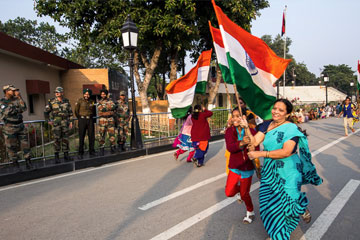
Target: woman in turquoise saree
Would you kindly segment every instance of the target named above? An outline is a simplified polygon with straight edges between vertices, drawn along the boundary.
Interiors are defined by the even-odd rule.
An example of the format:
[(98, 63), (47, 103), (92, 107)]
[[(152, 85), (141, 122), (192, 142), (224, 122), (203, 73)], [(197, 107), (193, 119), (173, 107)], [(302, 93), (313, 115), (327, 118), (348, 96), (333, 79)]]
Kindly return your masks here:
[[(322, 179), (317, 174), (315, 167), (311, 161), (311, 155), (308, 145), (307, 137), (295, 124), (288, 121), (289, 116), (293, 109), (292, 103), (285, 99), (278, 99), (275, 103), (272, 110), (272, 121), (267, 121), (259, 126), (259, 132), (253, 137), (248, 134), (252, 141), (250, 148), (257, 146), (262, 142), (264, 146), (264, 151), (252, 151), (247, 154), (252, 159), (264, 157), (264, 165), (261, 172), (261, 179), (259, 199), (260, 205), (260, 215), (266, 230), (271, 240), (285, 240), (289, 239), (292, 232), (297, 226), (301, 215), (305, 221), (309, 223), (311, 216), (307, 209), (308, 201), (305, 193), (301, 191), (301, 185), (308, 184), (318, 185), (322, 183)], [(244, 118), (241, 123), (242, 127), (246, 128), (249, 126)]]

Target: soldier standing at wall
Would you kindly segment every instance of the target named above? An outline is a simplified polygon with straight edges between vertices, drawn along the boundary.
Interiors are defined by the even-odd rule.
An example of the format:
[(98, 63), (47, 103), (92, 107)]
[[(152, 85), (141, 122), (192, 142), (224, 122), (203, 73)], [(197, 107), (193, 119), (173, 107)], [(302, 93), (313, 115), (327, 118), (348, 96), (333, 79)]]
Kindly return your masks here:
[(87, 131), (89, 143), (89, 153), (90, 157), (95, 156), (94, 143), (95, 139), (94, 128), (94, 117), (96, 114), (95, 104), (93, 100), (90, 99), (92, 92), (90, 89), (83, 89), (83, 97), (78, 99), (75, 106), (75, 114), (78, 120), (79, 132), (79, 153), (78, 158), (83, 160), (84, 150), (84, 142), (85, 136)]
[(115, 114), (116, 106), (114, 102), (110, 99), (106, 96), (108, 96), (108, 92), (105, 88), (100, 91), (100, 96), (101, 98), (97, 106), (97, 108), (99, 119), (99, 134), (98, 136), (100, 148), (100, 155), (103, 156), (104, 154), (105, 140), (106, 132), (108, 132), (108, 134), (111, 146), (111, 154), (115, 153)]
[(116, 110), (117, 124), (118, 138), (117, 140), (119, 151), (126, 151), (125, 146), (126, 141), (128, 133), (128, 127), (130, 116), (128, 104), (126, 101), (126, 95), (125, 91), (121, 91), (120, 94), (120, 98), (117, 102)]
[(30, 150), (28, 143), (27, 135), (25, 127), (23, 122), (23, 118), (22, 113), (27, 110), (26, 105), (21, 96), (19, 91), (12, 85), (7, 85), (3, 87), (3, 91), (5, 95), (4, 98), (0, 99), (0, 121), (4, 121), (4, 125), (3, 129), (5, 141), (6, 148), (10, 159), (17, 168), (20, 169), (19, 158), (18, 153), (20, 150), (20, 146), (24, 153), (24, 157), (26, 164), (27, 169), (32, 169)]
[(54, 141), (55, 155), (55, 163), (60, 163), (59, 154), (62, 145), (62, 150), (64, 153), (64, 161), (73, 161), (69, 155), (69, 131), (72, 127), (72, 120), (73, 114), (69, 100), (63, 97), (63, 87), (56, 87), (55, 92), (55, 98), (49, 99), (49, 101), (45, 108), (44, 114), (46, 119), (51, 126), (52, 124), (52, 130), (55, 142)]

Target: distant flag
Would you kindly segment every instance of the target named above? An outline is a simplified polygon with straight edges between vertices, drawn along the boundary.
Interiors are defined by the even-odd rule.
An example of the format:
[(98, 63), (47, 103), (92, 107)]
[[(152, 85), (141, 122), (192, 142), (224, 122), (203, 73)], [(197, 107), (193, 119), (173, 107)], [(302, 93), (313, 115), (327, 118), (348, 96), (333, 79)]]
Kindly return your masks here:
[(283, 12), (283, 19), (282, 24), (281, 35), (282, 37), (285, 33), (286, 27), (285, 22), (285, 18), (286, 6), (285, 9)]
[(360, 94), (360, 62), (358, 59), (358, 76), (357, 87)]
[(278, 57), (266, 44), (263, 40), (252, 35), (230, 20), (215, 3), (214, 0), (212, 1), (219, 24), (228, 63), (230, 75), (233, 81), (236, 85), (239, 93), (253, 112), (264, 119), (270, 119), (272, 106), (276, 99), (276, 92), (273, 85), (276, 80), (281, 77), (287, 66), (291, 60)]
[(195, 93), (205, 94), (206, 90), (206, 85), (208, 78), (210, 67), (212, 48), (211, 50), (203, 51), (200, 56), (195, 67), (193, 68), (186, 74), (180, 78), (169, 83), (165, 89), (168, 97), (169, 106), (171, 110), (172, 114), (174, 118), (181, 118), (185, 116), (192, 104), (194, 99)]

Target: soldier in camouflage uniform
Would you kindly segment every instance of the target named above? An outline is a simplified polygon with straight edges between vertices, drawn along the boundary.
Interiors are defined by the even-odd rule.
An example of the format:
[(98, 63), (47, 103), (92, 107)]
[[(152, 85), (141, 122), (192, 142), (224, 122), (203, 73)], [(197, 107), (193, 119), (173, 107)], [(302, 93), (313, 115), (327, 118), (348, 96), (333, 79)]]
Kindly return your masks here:
[(45, 115), (45, 119), (49, 121), (48, 123), (52, 126), (52, 130), (55, 142), (54, 141), (55, 155), (55, 163), (60, 163), (59, 154), (62, 145), (62, 150), (64, 153), (64, 161), (72, 161), (69, 155), (69, 131), (72, 127), (72, 120), (73, 114), (71, 106), (69, 100), (63, 97), (63, 87), (56, 87), (55, 92), (55, 98), (49, 99), (48, 103), (45, 108), (44, 115)]
[(3, 87), (3, 91), (5, 95), (4, 98), (0, 99), (0, 121), (4, 121), (4, 125), (3, 129), (5, 141), (6, 148), (10, 159), (17, 168), (20, 169), (18, 152), (20, 151), (20, 146), (23, 150), (27, 169), (32, 169), (30, 150), (28, 143), (27, 135), (25, 126), (24, 126), (22, 113), (27, 110), (26, 105), (21, 96), (19, 91), (12, 85), (7, 85)]
[(97, 105), (97, 109), (99, 118), (99, 132), (98, 136), (100, 148), (100, 155), (104, 155), (105, 140), (106, 132), (108, 132), (109, 138), (111, 145), (111, 153), (115, 153), (115, 114), (116, 106), (114, 102), (110, 99), (107, 97), (108, 93), (107, 89), (102, 89), (100, 92), (101, 99), (99, 101)]
[(120, 98), (116, 103), (116, 109), (117, 125), (117, 129), (118, 133), (117, 140), (119, 151), (126, 151), (125, 146), (126, 141), (128, 133), (128, 126), (130, 117), (128, 104), (126, 101), (126, 92), (121, 90), (120, 94)]

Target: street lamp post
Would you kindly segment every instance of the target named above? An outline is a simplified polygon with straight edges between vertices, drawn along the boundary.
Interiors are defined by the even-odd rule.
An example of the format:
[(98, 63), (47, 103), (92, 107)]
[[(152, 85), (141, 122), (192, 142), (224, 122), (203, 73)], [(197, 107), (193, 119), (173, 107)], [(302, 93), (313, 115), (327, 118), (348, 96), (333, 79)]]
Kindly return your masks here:
[(352, 92), (354, 84), (354, 82), (350, 82), (350, 88), (351, 86), (350, 91), (351, 101), (353, 101), (353, 97)]
[(131, 149), (141, 149), (143, 146), (141, 135), (140, 127), (136, 112), (136, 106), (135, 91), (133, 75), (133, 68), (134, 50), (137, 48), (138, 30), (134, 22), (133, 23), (131, 19), (129, 14), (128, 17), (121, 29), (123, 44), (124, 48), (129, 51), (130, 55), (129, 58), (130, 76), (131, 86), (132, 108), (131, 131), (131, 141), (130, 143)]
[(329, 76), (326, 74), (328, 73), (324, 73), (323, 77), (325, 86), (326, 88), (326, 105), (328, 105), (328, 90), (327, 87), (328, 89)]

